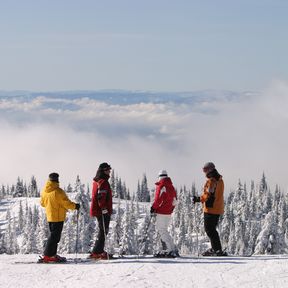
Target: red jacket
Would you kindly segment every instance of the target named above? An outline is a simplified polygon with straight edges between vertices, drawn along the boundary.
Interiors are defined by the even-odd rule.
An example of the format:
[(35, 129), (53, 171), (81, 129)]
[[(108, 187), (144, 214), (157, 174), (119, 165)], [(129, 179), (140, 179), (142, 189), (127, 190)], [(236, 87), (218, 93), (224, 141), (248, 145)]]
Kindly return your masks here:
[(102, 215), (102, 211), (103, 209), (107, 209), (108, 210), (108, 214), (111, 215), (112, 213), (112, 192), (108, 180), (102, 179), (98, 180), (100, 181), (93, 181), (92, 196), (92, 198), (90, 210), (90, 215), (93, 216), (99, 217)]
[(168, 215), (172, 213), (175, 207), (177, 198), (176, 191), (174, 187), (170, 178), (169, 177), (165, 177), (158, 182), (156, 184), (156, 189), (155, 198), (152, 206), (157, 214), (163, 214)]

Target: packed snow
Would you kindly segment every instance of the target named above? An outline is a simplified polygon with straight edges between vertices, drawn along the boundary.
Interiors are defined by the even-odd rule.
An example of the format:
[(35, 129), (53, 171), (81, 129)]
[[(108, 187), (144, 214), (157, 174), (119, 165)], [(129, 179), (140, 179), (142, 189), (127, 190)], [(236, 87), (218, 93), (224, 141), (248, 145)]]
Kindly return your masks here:
[[(174, 259), (138, 258), (136, 256), (131, 259), (120, 259), (116, 260), (71, 264), (32, 264), (33, 261), (37, 261), (38, 255), (33, 255), (0, 255), (0, 287), (10, 288), (35, 287), (106, 287), (135, 287), (140, 288), (149, 287), (191, 287), (195, 288), (199, 287), (208, 288), (216, 287), (267, 288), (277, 287), (281, 288), (288, 287), (288, 255), (259, 256), (245, 257), (215, 257), (201, 258), (190, 256)], [(65, 255), (72, 258), (76, 255)], [(80, 257), (84, 258), (88, 255), (81, 255)]]

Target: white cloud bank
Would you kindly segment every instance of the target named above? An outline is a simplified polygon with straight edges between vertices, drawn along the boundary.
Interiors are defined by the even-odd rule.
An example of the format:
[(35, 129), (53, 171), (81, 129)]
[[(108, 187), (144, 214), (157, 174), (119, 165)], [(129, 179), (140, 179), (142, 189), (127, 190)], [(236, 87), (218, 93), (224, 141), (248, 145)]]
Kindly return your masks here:
[(186, 185), (190, 187), (193, 181), (199, 189), (205, 180), (201, 170), (203, 163), (213, 161), (224, 178), (227, 192), (236, 186), (239, 178), (249, 184), (250, 180), (258, 181), (264, 171), (273, 190), (276, 183), (286, 190), (288, 186), (286, 167), (288, 140), (288, 135), (285, 131), (288, 123), (288, 85), (284, 82), (274, 82), (267, 90), (259, 94), (246, 94), (230, 101), (220, 97), (191, 104), (185, 102), (141, 103), (121, 105), (100, 102), (94, 99), (80, 97), (75, 99), (63, 98), (35, 97), (28, 100), (24, 98), (0, 98), (0, 127), (1, 183), (15, 183), (17, 175), (29, 181), (31, 175), (35, 175), (41, 187), (44, 183), (48, 174), (53, 171), (59, 172), (63, 185), (74, 182), (78, 173), (84, 183), (90, 183), (100, 162), (108, 161), (133, 192), (139, 180), (146, 171), (150, 188), (152, 188), (159, 169), (167, 169), (176, 185)]

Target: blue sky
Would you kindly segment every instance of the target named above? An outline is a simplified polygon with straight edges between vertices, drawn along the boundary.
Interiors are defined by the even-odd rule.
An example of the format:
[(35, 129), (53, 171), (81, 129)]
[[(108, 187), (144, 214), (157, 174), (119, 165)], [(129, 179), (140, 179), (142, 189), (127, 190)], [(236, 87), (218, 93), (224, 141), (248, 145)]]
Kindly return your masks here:
[[(75, 179), (77, 174), (90, 181), (99, 162), (110, 162), (131, 188), (135, 187), (138, 179), (146, 172), (152, 185), (159, 169), (167, 169), (177, 184), (191, 185), (194, 180), (200, 186), (204, 180), (201, 168), (206, 161), (214, 161), (224, 176), (227, 189), (234, 188), (239, 178), (248, 183), (252, 179), (256, 181), (264, 171), (274, 188), (276, 182), (287, 191), (286, 159), (288, 140), (287, 131), (288, 85), (288, 36), (288, 1), (273, 0), (226, 0), (200, 1), (138, 0), (92, 1), (81, 0), (18, 1), (0, 1), (0, 97), (0, 127), (1, 134), (0, 149), (0, 160), (6, 171), (1, 171), (1, 178), (4, 183), (11, 183), (18, 176), (28, 179), (33, 174), (43, 182), (50, 171), (57, 170), (66, 183)], [(81, 92), (74, 98), (68, 93), (61, 94), (59, 90), (99, 90), (103, 89), (114, 90), (122, 97), (134, 90), (147, 91), (142, 95), (146, 100), (153, 95), (162, 98), (162, 102), (133, 101), (124, 103), (89, 99)], [(179, 97), (179, 102), (168, 100), (184, 94), (183, 91), (193, 91), (190, 95), (209, 95), (192, 104)], [(39, 91), (31, 98), (13, 98), (8, 90), (20, 90)], [(40, 91), (56, 91), (56, 99), (47, 97)], [(225, 93), (239, 96), (227, 99)], [(31, 95), (23, 91), (22, 95)]]
[(136, 0), (94, 1), (57, 0), (53, 1), (11, 1), (0, 1), (0, 63), (0, 90), (32, 90), (115, 89), (164, 91), (190, 91), (202, 89), (261, 90), (275, 80), (288, 80), (288, 59), (286, 55), (288, 50), (287, 23), (288, 2), (279, 0), (203, 1)]

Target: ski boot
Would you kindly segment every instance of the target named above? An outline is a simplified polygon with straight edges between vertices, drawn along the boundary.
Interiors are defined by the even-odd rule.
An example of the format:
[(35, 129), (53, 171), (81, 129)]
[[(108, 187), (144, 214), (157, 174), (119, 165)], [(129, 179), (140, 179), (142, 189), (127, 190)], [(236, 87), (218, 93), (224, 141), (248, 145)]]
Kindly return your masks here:
[(179, 253), (178, 249), (175, 249), (173, 252), (176, 257), (181, 257)]
[(166, 253), (166, 258), (175, 258), (180, 256), (178, 252), (177, 250), (177, 252), (172, 250), (173, 251), (171, 251), (168, 253)]
[(167, 254), (168, 254), (167, 251), (162, 251), (155, 253), (153, 256), (153, 257), (158, 258), (166, 258)]
[(42, 257), (40, 257), (40, 260), (39, 258), (38, 263), (63, 263), (67, 262), (67, 259), (64, 257), (58, 256), (60, 255), (50, 256), (45, 255)]
[(216, 252), (216, 256), (228, 256), (227, 252), (222, 250), (217, 250)]
[(207, 250), (200, 255), (204, 256), (216, 256), (216, 251), (215, 253), (214, 249), (211, 248)]
[(108, 253), (104, 251), (105, 252), (99, 253), (91, 253), (88, 257), (89, 259), (100, 260), (104, 260), (115, 259), (112, 254), (108, 254)]

